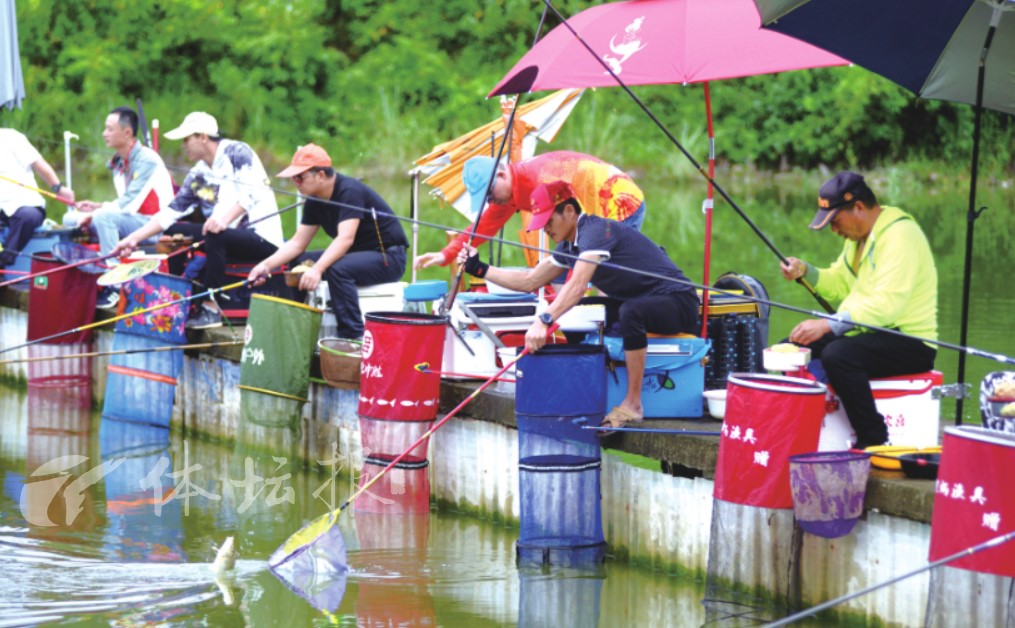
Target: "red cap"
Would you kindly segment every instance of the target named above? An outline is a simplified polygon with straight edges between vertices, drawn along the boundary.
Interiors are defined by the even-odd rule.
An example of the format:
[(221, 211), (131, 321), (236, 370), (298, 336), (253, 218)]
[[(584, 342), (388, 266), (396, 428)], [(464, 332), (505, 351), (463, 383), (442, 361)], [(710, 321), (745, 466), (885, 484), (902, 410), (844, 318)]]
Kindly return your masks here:
[(289, 166), (275, 176), (282, 178), (292, 177), (315, 167), (332, 167), (332, 160), (325, 150), (319, 146), (311, 143), (300, 147), (295, 153)]
[(543, 184), (537, 187), (531, 195), (530, 204), (532, 215), (532, 219), (526, 230), (531, 232), (542, 229), (550, 219), (556, 207), (567, 200), (576, 198), (573, 187), (566, 181), (558, 180)]

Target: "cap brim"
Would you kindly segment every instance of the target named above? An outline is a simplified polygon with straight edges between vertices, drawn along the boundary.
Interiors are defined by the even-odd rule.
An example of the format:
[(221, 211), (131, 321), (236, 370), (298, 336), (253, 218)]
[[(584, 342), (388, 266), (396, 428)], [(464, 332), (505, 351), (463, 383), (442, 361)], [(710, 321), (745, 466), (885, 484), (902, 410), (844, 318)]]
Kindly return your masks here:
[(178, 127), (164, 133), (163, 137), (170, 140), (179, 140), (193, 134), (183, 127)]
[(276, 176), (278, 178), (290, 178), (294, 176), (310, 170), (313, 166), (297, 166), (291, 165), (278, 173)]
[(527, 232), (537, 231), (543, 229), (550, 219), (554, 210), (548, 210), (537, 213), (533, 213), (532, 219), (526, 229)]
[(810, 224), (810, 229), (815, 230), (820, 230), (827, 226), (838, 212), (842, 208), (834, 208), (836, 209), (823, 210), (819, 210)]

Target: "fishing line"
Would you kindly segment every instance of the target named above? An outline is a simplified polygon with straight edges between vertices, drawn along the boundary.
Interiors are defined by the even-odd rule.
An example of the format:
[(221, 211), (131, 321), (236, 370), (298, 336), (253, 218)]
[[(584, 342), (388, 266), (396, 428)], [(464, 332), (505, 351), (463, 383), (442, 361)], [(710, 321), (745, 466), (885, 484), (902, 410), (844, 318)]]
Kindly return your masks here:
[(100, 357), (141, 353), (196, 349), (202, 349), (243, 344), (244, 340), (232, 340), (219, 342), (186, 344), (180, 345), (169, 345), (151, 348), (143, 348), (97, 352), (91, 352), (63, 355), (45, 356), (0, 360), (0, 365), (5, 365), (19, 363), (30, 363), (54, 360)]
[[(664, 276), (648, 271), (621, 266), (605, 261), (594, 261), (582, 259), (581, 261), (657, 279), (742, 299), (796, 313), (816, 318), (840, 322), (835, 312), (820, 312), (704, 285), (688, 280), (681, 280)], [(1009, 365), (1015, 365), (1015, 358), (999, 353), (990, 352), (973, 347), (914, 336), (896, 330), (853, 320), (849, 322), (856, 327), (916, 340), (961, 353), (987, 359)], [(525, 250), (552, 254), (557, 256), (578, 260), (578, 256), (515, 242), (494, 236), (482, 236), (485, 241), (504, 244)], [(393, 213), (393, 217), (401, 222), (418, 225), (446, 232), (469, 233), (474, 225), (470, 224), (466, 230), (428, 221), (401, 216)], [(348, 209), (367, 215), (371, 213), (371, 209), (331, 200), (314, 198), (314, 200), (329, 206)], [(729, 202), (766, 242), (770, 244), (767, 240), (741, 211), (736, 204), (721, 187), (713, 182), (722, 197)], [(304, 200), (298, 193), (269, 186), (265, 186), (277, 194), (293, 197)], [(677, 145), (700, 171), (700, 165), (678, 143)], [(553, 9), (562, 20), (562, 16)], [(701, 173), (707, 178), (707, 174)]]

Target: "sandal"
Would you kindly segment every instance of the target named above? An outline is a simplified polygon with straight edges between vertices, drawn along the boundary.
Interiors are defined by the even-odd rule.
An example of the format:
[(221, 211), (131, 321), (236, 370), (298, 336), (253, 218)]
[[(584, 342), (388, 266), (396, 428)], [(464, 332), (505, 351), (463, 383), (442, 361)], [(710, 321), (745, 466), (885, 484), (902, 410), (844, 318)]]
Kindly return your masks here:
[[(608, 413), (600, 424), (601, 427), (621, 428), (630, 423), (643, 421), (643, 417), (635, 415), (621, 406), (616, 406)], [(601, 430), (596, 433), (601, 437), (610, 436), (617, 432), (610, 430)]]

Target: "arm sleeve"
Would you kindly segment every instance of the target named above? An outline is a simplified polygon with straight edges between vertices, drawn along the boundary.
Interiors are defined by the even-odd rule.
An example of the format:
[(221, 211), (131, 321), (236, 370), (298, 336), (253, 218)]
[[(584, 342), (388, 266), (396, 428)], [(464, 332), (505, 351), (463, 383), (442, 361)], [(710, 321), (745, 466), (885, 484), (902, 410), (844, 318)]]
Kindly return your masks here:
[[(497, 233), (507, 222), (516, 211), (513, 207), (507, 205), (491, 204), (483, 212), (476, 229), (476, 235), (473, 239), (473, 243), (478, 246)], [(462, 247), (468, 240), (472, 231), (471, 225), (466, 232), (460, 234), (442, 250), (445, 260), (444, 266), (455, 258)]]

